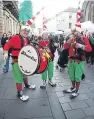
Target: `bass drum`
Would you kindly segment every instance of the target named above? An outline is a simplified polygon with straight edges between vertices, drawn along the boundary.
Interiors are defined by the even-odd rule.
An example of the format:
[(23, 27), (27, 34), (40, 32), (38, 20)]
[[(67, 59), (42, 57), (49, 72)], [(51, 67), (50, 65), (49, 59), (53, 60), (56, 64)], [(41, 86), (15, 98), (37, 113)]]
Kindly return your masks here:
[(18, 64), (21, 71), (24, 75), (29, 76), (35, 74), (37, 70), (38, 70), (40, 65), (39, 66), (40, 62), (40, 55), (37, 49), (32, 45), (26, 45), (28, 46), (24, 46), (21, 50), (18, 57)]
[(48, 58), (47, 60), (46, 55), (44, 49), (41, 48), (37, 48), (40, 56), (40, 64), (38, 70), (36, 72), (37, 74), (41, 73), (45, 71), (48, 65)]

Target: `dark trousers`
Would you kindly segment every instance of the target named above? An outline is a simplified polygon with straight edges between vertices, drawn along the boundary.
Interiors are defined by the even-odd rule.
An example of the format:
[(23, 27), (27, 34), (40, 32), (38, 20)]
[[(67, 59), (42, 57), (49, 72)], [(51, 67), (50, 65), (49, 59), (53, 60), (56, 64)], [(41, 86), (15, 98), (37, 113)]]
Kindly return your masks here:
[(90, 62), (92, 66), (94, 63), (94, 46), (92, 46), (92, 50), (90, 54)]
[(64, 43), (60, 43), (60, 48), (62, 48), (63, 44)]

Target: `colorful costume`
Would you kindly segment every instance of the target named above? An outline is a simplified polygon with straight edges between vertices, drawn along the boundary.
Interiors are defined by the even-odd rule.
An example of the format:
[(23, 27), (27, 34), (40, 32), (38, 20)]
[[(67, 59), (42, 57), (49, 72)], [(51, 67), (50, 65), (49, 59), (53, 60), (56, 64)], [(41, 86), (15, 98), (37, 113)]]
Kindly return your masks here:
[(79, 88), (82, 75), (84, 71), (85, 61), (85, 51), (88, 52), (90, 52), (92, 49), (87, 38), (86, 37), (82, 37), (81, 35), (79, 36), (74, 37), (69, 40), (64, 44), (64, 48), (69, 49), (69, 55), (68, 70), (70, 79), (72, 83), (72, 88), (71, 88), (68, 90), (64, 90), (65, 93), (70, 93), (74, 92), (73, 93), (71, 96), (71, 98), (73, 98), (77, 96), (78, 94), (78, 92)]
[(30, 85), (32, 86), (28, 85), (28, 83), (27, 76), (23, 75), (20, 70), (18, 64), (18, 59), (19, 53), (22, 47), (28, 45), (29, 44), (29, 40), (26, 38), (22, 38), (22, 36), (18, 35), (16, 35), (12, 37), (9, 42), (6, 43), (4, 47), (4, 51), (5, 55), (9, 50), (11, 47), (12, 49), (12, 53), (11, 51), (13, 61), (12, 64), (13, 71), (14, 79), (15, 80), (18, 93), (18, 97), (22, 100), (25, 101), (29, 99), (29, 97), (28, 96), (24, 96), (22, 90), (22, 83), (24, 82), (26, 88), (31, 88), (29, 89), (33, 88), (34, 90), (35, 86), (36, 85)]
[(54, 46), (54, 45), (50, 40), (50, 44), (48, 41), (40, 41), (39, 44), (42, 45), (42, 46), (47, 48), (49, 50), (47, 50), (50, 55), (51, 59), (49, 60), (47, 69), (42, 73), (42, 75), (43, 85), (39, 87), (41, 88), (45, 88), (46, 86), (46, 81), (48, 77), (49, 80), (49, 84), (52, 86), (56, 86), (56, 84), (52, 82), (53, 75), (54, 71), (54, 60), (53, 62), (54, 58), (54, 54), (56, 50), (56, 46)]

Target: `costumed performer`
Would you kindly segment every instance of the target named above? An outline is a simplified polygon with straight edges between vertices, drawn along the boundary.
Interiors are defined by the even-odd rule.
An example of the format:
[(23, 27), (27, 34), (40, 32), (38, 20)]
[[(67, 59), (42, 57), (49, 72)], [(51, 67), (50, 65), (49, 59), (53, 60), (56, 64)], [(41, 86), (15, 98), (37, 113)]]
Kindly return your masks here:
[[(31, 89), (35, 89), (36, 86), (34, 85), (29, 85), (28, 82), (27, 76), (23, 75), (20, 70), (18, 64), (18, 59), (19, 53), (22, 48), (23, 47), (29, 44), (29, 41), (28, 36), (30, 31), (30, 27), (28, 26), (22, 26), (20, 30), (20, 34), (18, 35), (13, 36), (9, 41), (9, 42), (6, 43), (4, 47), (4, 60), (8, 59), (7, 58), (9, 49), (12, 48), (12, 53), (11, 51), (12, 57), (12, 61), (13, 59), (12, 63), (12, 67), (13, 71), (14, 79), (16, 83), (17, 93), (18, 98), (23, 101), (27, 101), (29, 98), (30, 97), (23, 94), (23, 90), (22, 85), (24, 81), (25, 87), (26, 88)], [(32, 66), (31, 67), (32, 69)]]
[(79, 34), (81, 33), (75, 30), (73, 30), (73, 33), (69, 36), (69, 40), (64, 43), (64, 48), (69, 49), (69, 54), (68, 61), (69, 59), (68, 66), (68, 71), (69, 75), (72, 85), (72, 87), (70, 89), (62, 91), (65, 93), (72, 93), (72, 95), (70, 97), (71, 99), (77, 97), (79, 94), (79, 90), (81, 78), (84, 71), (85, 61), (86, 57), (85, 59), (85, 52), (91, 52), (92, 49), (89, 42), (87, 38), (82, 36), (83, 35)]
[(48, 40), (46, 40), (39, 42), (39, 44), (46, 48), (48, 52), (49, 53), (51, 58), (49, 59), (48, 63), (48, 67), (47, 68), (42, 74), (43, 85), (40, 86), (40, 88), (46, 88), (47, 82), (47, 76), (49, 81), (48, 82), (52, 87), (56, 86), (56, 83), (52, 82), (53, 75), (54, 71), (54, 54), (56, 50), (57, 46), (58, 47), (57, 43), (54, 43), (54, 38), (50, 37), (48, 42)]

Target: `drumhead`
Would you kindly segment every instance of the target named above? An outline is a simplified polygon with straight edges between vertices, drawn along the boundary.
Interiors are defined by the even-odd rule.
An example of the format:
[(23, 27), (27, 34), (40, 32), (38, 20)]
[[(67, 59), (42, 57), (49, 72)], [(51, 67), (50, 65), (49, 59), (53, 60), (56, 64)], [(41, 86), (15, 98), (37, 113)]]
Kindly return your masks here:
[(20, 52), (18, 58), (18, 64), (20, 69), (22, 73), (28, 76), (29, 76), (36, 73), (36, 72), (38, 68), (40, 63), (39, 54), (37, 50), (34, 46), (29, 45), (24, 47), (23, 47)]

